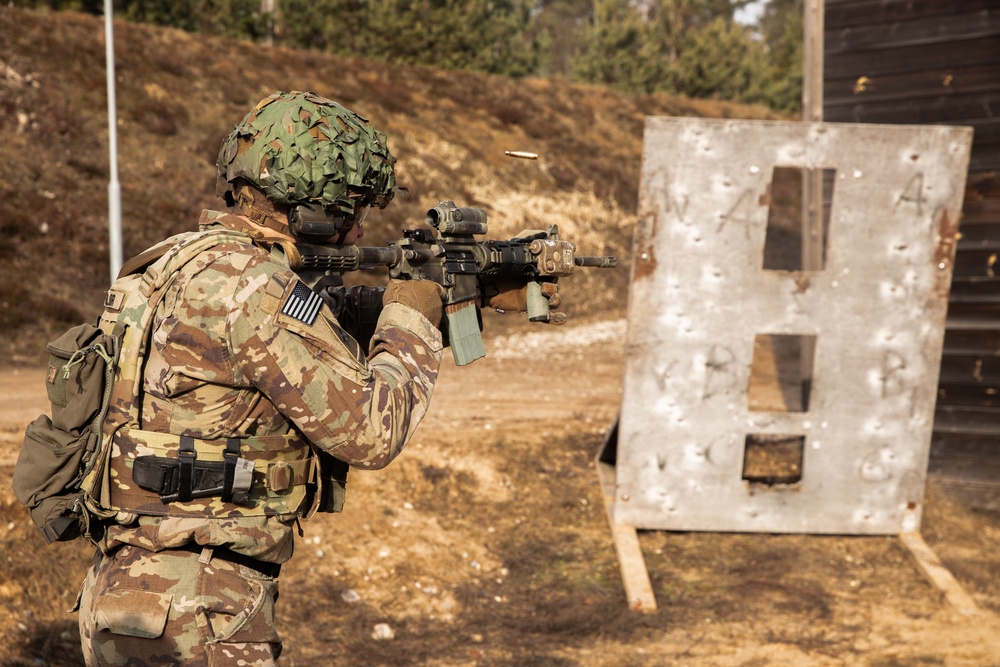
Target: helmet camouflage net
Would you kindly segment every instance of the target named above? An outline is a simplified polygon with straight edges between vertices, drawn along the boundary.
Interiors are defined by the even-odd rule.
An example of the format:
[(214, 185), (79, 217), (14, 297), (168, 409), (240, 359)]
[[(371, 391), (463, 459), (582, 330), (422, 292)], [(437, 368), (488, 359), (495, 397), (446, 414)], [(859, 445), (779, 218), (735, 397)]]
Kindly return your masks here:
[(232, 183), (239, 178), (245, 179), (261, 190), (270, 201), (281, 204), (318, 204), (349, 216), (360, 206), (373, 205), (383, 208), (391, 201), (395, 190), (394, 157), (388, 149), (385, 135), (369, 126), (367, 120), (337, 103), (310, 92), (287, 93), (277, 92), (259, 102), (223, 142), (217, 163), (219, 195), (233, 191)]

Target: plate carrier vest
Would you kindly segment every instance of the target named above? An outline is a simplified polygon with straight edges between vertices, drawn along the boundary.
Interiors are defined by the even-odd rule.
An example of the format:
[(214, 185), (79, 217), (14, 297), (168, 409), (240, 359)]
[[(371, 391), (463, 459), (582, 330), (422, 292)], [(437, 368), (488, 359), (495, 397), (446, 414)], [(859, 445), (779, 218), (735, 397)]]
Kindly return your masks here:
[[(226, 242), (247, 243), (247, 236), (232, 231), (213, 229), (173, 236), (134, 259), (109, 289), (99, 328), (118, 342), (116, 367), (108, 412), (103, 424), (101, 456), (82, 481), (87, 510), (97, 516), (128, 525), (139, 515), (228, 518), (257, 516), (310, 517), (320, 506), (319, 499), (332, 493), (318, 487), (336, 480), (324, 479), (312, 448), (298, 433), (208, 440), (141, 430), (141, 414), (144, 368), (150, 347), (153, 313), (182, 267), (205, 250)], [(175, 481), (178, 490), (170, 498), (140, 487), (134, 479), (136, 462), (144, 460), (176, 462)], [(227, 488), (220, 493), (199, 497), (195, 487), (198, 465), (224, 469)], [(343, 478), (339, 489), (332, 490), (339, 506), (321, 508), (326, 511), (341, 511), (343, 500)], [(234, 493), (233, 483), (238, 476), (249, 482)], [(346, 477), (346, 463), (340, 476)]]

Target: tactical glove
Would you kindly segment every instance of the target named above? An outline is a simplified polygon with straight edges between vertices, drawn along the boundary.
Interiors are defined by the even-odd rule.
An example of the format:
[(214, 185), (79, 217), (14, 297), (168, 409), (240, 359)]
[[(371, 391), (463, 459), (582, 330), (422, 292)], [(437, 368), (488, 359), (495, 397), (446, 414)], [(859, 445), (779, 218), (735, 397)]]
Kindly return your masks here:
[(443, 301), (446, 292), (441, 286), (431, 280), (391, 280), (387, 286), (383, 295), (383, 306), (387, 306), (391, 303), (400, 303), (416, 310), (426, 317), (434, 326), (440, 327), (443, 315)]
[[(522, 281), (503, 277), (491, 278), (482, 277), (480, 280), (481, 304), (483, 308), (491, 308), (502, 311), (527, 312), (527, 285)], [(561, 303), (561, 297), (558, 293), (559, 287), (555, 282), (545, 282), (541, 284), (542, 295), (548, 300), (550, 307), (555, 308)]]

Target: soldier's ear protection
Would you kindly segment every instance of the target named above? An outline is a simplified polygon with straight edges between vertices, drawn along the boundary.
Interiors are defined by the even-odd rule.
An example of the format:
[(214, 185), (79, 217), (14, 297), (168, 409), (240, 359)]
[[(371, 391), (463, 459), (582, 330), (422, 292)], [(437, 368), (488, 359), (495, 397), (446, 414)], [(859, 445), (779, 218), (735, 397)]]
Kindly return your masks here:
[(288, 216), (290, 234), (297, 240), (309, 243), (324, 243), (347, 227), (347, 218), (327, 212), (322, 206), (316, 206), (305, 204), (298, 204), (291, 207)]

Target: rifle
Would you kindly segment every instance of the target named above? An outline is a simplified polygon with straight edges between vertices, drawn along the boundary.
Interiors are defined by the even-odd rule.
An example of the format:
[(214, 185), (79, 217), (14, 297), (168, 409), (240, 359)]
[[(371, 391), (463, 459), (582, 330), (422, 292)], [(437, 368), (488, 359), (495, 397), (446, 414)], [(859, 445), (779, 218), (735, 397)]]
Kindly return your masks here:
[(550, 312), (548, 299), (543, 295), (541, 283), (572, 275), (576, 267), (613, 268), (617, 266), (617, 258), (612, 256), (575, 256), (576, 244), (559, 239), (557, 225), (551, 225), (545, 230), (525, 230), (508, 241), (494, 240), (479, 241), (475, 238), (487, 233), (487, 214), (483, 209), (457, 206), (453, 201), (443, 201), (427, 212), (426, 221), (430, 228), (404, 229), (403, 237), (382, 247), (322, 245), (296, 243), (289, 257), (291, 268), (308, 280), (314, 289), (321, 285), (323, 277), (355, 270), (371, 270), (381, 266), (388, 267), (390, 277), (407, 280), (432, 280), (445, 288), (445, 312), (448, 336), (456, 365), (465, 365), (485, 355), (480, 328), (480, 318), (477, 300), (480, 295), (479, 276), (492, 276), (522, 281), (527, 287), (527, 313), (530, 321), (560, 323), (566, 320), (564, 314)]

